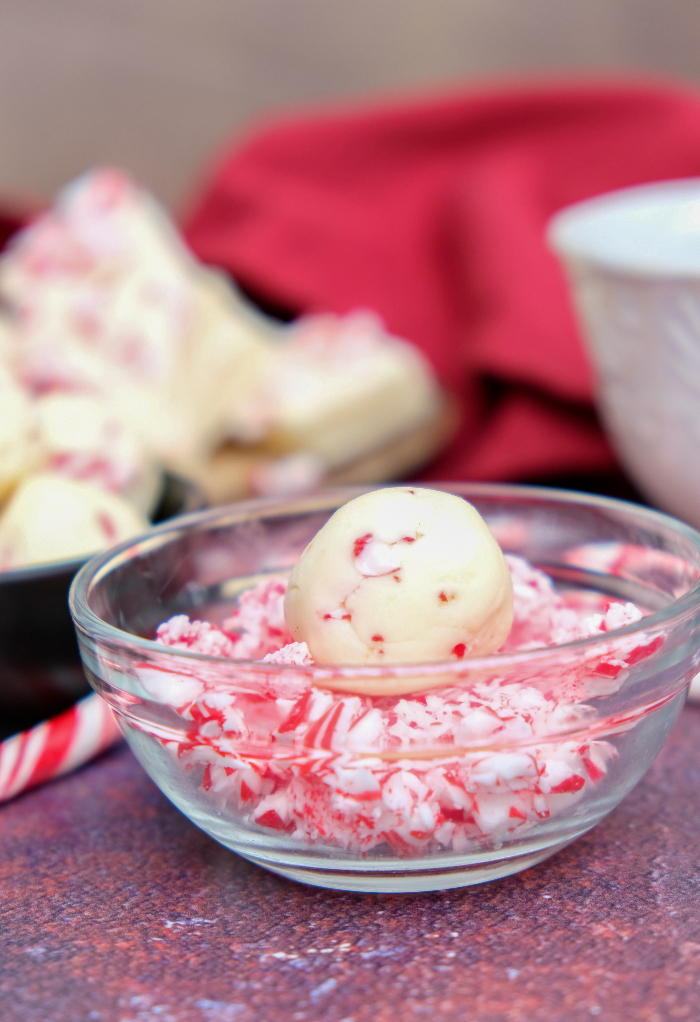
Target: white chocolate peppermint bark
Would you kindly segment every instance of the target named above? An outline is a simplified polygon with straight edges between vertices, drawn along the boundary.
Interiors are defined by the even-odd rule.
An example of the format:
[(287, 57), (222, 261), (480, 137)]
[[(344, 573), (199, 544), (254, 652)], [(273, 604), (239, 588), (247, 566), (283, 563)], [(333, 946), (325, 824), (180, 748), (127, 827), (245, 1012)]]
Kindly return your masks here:
[(34, 406), (39, 445), (44, 469), (80, 481), (89, 482), (102, 489), (121, 494), (146, 516), (154, 510), (162, 487), (161, 472), (138, 439), (128, 421), (108, 403), (94, 395), (68, 392), (53, 392), (36, 399)]
[(164, 210), (123, 172), (104, 167), (81, 176), (61, 192), (54, 206), (13, 238), (0, 259), (0, 297), (8, 309), (16, 336), (14, 345), (18, 371), (32, 392), (78, 391), (97, 395), (129, 422), (151, 454), (181, 472), (209, 452), (224, 437), (224, 409), (247, 393), (270, 354), (261, 330), (246, 319), (233, 289), (216, 274), (195, 262)]
[(229, 433), (233, 439), (262, 440), (271, 453), (307, 452), (328, 468), (341, 466), (360, 458), (433, 420), (442, 404), (442, 395), (431, 366), (415, 346), (388, 333), (376, 313), (359, 310), (340, 316), (329, 314), (304, 316), (279, 332), (275, 358), (236, 404), (229, 405)]

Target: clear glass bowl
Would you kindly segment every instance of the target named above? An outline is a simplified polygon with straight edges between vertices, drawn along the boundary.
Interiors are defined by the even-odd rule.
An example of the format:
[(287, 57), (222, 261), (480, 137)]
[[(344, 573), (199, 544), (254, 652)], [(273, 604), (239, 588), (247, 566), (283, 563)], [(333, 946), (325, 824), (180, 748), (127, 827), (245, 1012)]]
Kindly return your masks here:
[[(662, 747), (698, 668), (700, 637), (700, 534), (682, 523), (640, 506), (584, 494), (508, 485), (457, 484), (441, 487), (468, 498), (486, 519), (503, 547), (541, 568), (584, 609), (595, 610), (605, 600), (634, 602), (648, 615), (634, 625), (565, 644), (445, 663), (354, 668), (286, 666), (201, 655), (151, 642), (157, 625), (177, 613), (221, 624), (232, 611), (241, 592), (267, 577), (287, 574), (308, 542), (338, 506), (365, 490), (354, 488), (305, 497), (253, 501), (189, 515), (89, 561), (74, 581), (70, 601), (85, 669), (92, 686), (109, 702), (134, 753), (161, 790), (196, 825), (239, 855), (287, 877), (319, 886), (361, 891), (425, 891), (480, 883), (525, 869), (553, 854), (597, 824), (640, 779)], [(391, 677), (407, 694), (380, 698), (364, 694), (380, 677)]]

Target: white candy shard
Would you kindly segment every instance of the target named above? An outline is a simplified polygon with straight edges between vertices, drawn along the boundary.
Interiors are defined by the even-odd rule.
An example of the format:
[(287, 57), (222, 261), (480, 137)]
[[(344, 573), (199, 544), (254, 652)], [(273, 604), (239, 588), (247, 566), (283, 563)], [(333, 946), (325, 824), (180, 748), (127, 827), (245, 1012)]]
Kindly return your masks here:
[(278, 651), (272, 652), (263, 657), (263, 662), (281, 664), (301, 666), (312, 666), (314, 662), (309, 653), (308, 648), (305, 643), (298, 643), (294, 642), (287, 645)]

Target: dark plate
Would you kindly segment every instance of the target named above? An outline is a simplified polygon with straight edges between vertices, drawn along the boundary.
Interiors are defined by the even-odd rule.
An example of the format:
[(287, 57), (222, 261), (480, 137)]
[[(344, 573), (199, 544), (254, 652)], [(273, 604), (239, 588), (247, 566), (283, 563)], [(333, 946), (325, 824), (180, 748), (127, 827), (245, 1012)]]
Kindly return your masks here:
[[(75, 574), (88, 559), (84, 558), (0, 573), (0, 737), (62, 711), (90, 690), (82, 670), (74, 630), (67, 603), (69, 587)], [(155, 522), (204, 508), (207, 500), (195, 484), (167, 474), (162, 498), (153, 518)]]

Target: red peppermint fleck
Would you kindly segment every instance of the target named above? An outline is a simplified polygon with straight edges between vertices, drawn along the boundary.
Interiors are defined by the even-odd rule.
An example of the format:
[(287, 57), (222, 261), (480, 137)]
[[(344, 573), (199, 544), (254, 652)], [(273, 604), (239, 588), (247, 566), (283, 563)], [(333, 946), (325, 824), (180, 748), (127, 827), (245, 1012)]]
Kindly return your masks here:
[(581, 775), (573, 774), (557, 785), (551, 788), (551, 793), (573, 793), (582, 789), (585, 784), (585, 780)]
[(600, 769), (589, 757), (585, 757), (582, 761), (592, 781), (596, 781), (605, 776), (605, 771)]
[(463, 643), (459, 643), (453, 648), (452, 653), (458, 658), (463, 658), (465, 654), (466, 650), (466, 645)]
[(608, 677), (615, 680), (624, 668), (619, 665), (602, 662), (598, 664), (595, 670), (595, 673), (600, 676)]
[(653, 641), (646, 645), (637, 647), (624, 657), (630, 666), (649, 656), (663, 645), (663, 637), (657, 636)]
[(402, 537), (402, 542), (411, 543), (415, 542), (415, 537), (405, 536), (406, 537)]
[(208, 763), (204, 771), (202, 781), (202, 787), (205, 791), (209, 791), (212, 785), (211, 775), (210, 770), (210, 766)]
[(395, 852), (399, 854), (406, 855), (415, 854), (416, 849), (398, 833), (392, 829), (382, 835)]
[(255, 794), (253, 791), (245, 781), (242, 781), (240, 791), (241, 798), (244, 803), (254, 798)]
[(463, 808), (451, 807), (441, 807), (440, 812), (441, 816), (445, 819), (455, 823), (461, 823), (465, 822), (465, 811)]
[(278, 729), (278, 733), (284, 733), (295, 730), (303, 718), (312, 695), (311, 688), (306, 691), (293, 706), (287, 719), (282, 723)]
[(515, 806), (510, 806), (509, 817), (510, 818), (526, 820), (527, 818), (527, 814)]
[(337, 704), (326, 727), (323, 739), (319, 742), (319, 746), (330, 751), (333, 733), (344, 707), (343, 701), (341, 699)]
[(269, 810), (258, 817), (254, 821), (260, 825), (271, 829), (289, 832), (294, 829), (294, 823), (285, 824), (279, 815), (275, 810)]
[(304, 745), (308, 747), (313, 747), (314, 743), (321, 732), (321, 729), (324, 728), (335, 707), (333, 707), (326, 711), (308, 730), (304, 738)]
[(368, 829), (373, 830), (375, 825), (375, 821), (373, 819), (360, 814), (358, 814), (357, 817), (358, 821), (362, 822)]
[(101, 529), (108, 540), (115, 540), (117, 537), (117, 530), (113, 521), (109, 515), (105, 512), (99, 512), (96, 516), (97, 521)]
[(382, 642), (384, 641), (383, 636), (379, 634), (376, 634), (372, 636), (372, 642)]
[(357, 558), (372, 539), (373, 537), (371, 533), (369, 533), (355, 540), (354, 545), (354, 557)]
[(93, 311), (87, 310), (77, 310), (72, 317), (72, 324), (77, 333), (83, 336), (87, 341), (94, 341), (99, 335), (101, 324), (99, 318)]
[(361, 714), (358, 717), (354, 719), (348, 730), (349, 731), (353, 730), (356, 726), (369, 712), (369, 708), (365, 708)]
[(439, 597), (440, 601), (444, 603), (448, 602), (448, 598), (445, 593), (441, 591), (439, 595)]

